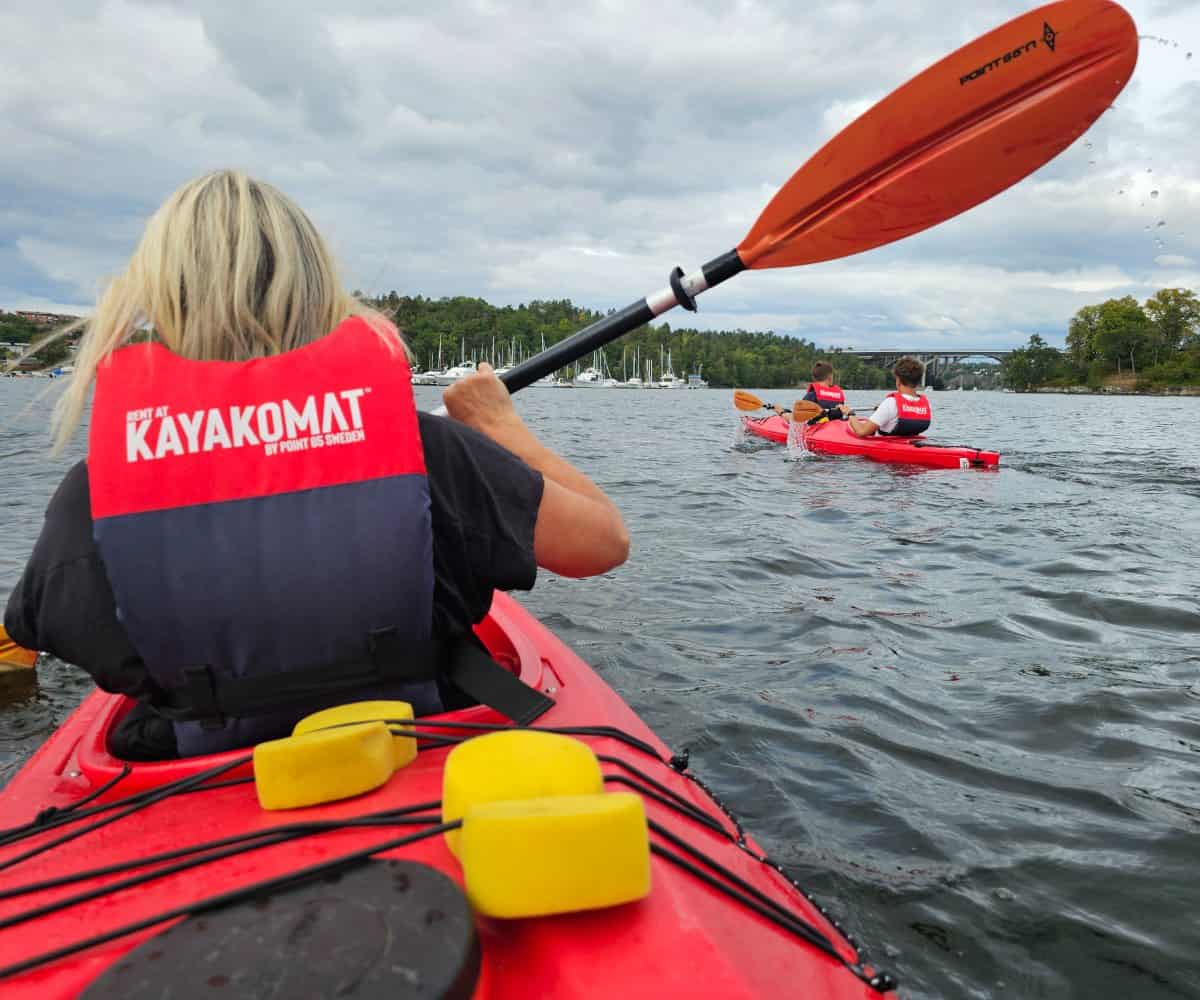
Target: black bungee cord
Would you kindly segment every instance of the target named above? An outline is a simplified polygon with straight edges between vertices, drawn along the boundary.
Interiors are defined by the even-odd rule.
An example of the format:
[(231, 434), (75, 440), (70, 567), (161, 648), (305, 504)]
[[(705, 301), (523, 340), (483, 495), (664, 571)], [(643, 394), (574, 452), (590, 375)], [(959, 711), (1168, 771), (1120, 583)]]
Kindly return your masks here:
[[(425, 831), (172, 910), (1, 969), (1, 979), (177, 917), (202, 912), (322, 874), (332, 867), (344, 868), (382, 852), (458, 827), (462, 821), (437, 825), (438, 817), (417, 814), (440, 808), (440, 803), (429, 802), (347, 819), (290, 824), (229, 837), (0, 892), (0, 900), (180, 859), (185, 860), (0, 920), (0, 930), (124, 889), (246, 852), (336, 830), (389, 825), (437, 824)], [(500, 724), (400, 719), (378, 719), (339, 723), (330, 729), (382, 720), (394, 735), (411, 735), (420, 742), (419, 750), (459, 745), (470, 737), (438, 736), (416, 731), (420, 727), (490, 732), (522, 729), (616, 740), (696, 783), (735, 827), (736, 834), (673, 790), (617, 756), (597, 755), (599, 761), (622, 768), (627, 774), (605, 774), (606, 783), (622, 784), (739, 846), (753, 859), (773, 868), (786, 878), (782, 868), (749, 848), (739, 822), (726, 806), (688, 769), (688, 751), (665, 761), (653, 745), (611, 726), (521, 727)], [(895, 979), (885, 972), (867, 975), (857, 943), (832, 920), (860, 960), (849, 963), (821, 931), (652, 819), (649, 829), (709, 868), (708, 872), (660, 844), (651, 842), (653, 853), (829, 956), (880, 993), (895, 989)], [(125, 806), (120, 812), (1, 863), (0, 871), (171, 796), (252, 781), (246, 778), (211, 784), (204, 783), (250, 761), (248, 755), (150, 791), (89, 810), (78, 809), (126, 777), (129, 767), (76, 804), (56, 811), (49, 821), (9, 831), (8, 844), (103, 811)], [(811, 903), (816, 904), (793, 879), (787, 881)]]

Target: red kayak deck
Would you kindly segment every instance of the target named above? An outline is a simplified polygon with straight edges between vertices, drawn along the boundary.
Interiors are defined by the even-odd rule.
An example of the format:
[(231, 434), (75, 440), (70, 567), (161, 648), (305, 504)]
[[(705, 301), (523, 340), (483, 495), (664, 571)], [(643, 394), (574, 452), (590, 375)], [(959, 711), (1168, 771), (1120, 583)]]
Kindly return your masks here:
[[(536, 727), (611, 726), (649, 745), (652, 755), (611, 736), (584, 736), (597, 753), (623, 761), (660, 785), (658, 797), (638, 778), (649, 818), (828, 940), (831, 954), (657, 853), (653, 857), (651, 895), (636, 903), (571, 915), (506, 921), (474, 917), (483, 955), (472, 997), (759, 997), (868, 998), (891, 985), (860, 968), (857, 950), (761, 853), (699, 783), (670, 765), (670, 751), (592, 670), (510, 598), (498, 593), (488, 618), (476, 630), (492, 652), (527, 683), (557, 699)], [(339, 829), (235, 855), (11, 925), (11, 917), (129, 876), (126, 872), (11, 897), (14, 888), (244, 833), (312, 820), (345, 819), (440, 799), (445, 747), (429, 747), (381, 788), (362, 796), (318, 807), (270, 813), (259, 809), (252, 783), (206, 788), (160, 801), (14, 864), (15, 859), (87, 824), (120, 814), (116, 809), (0, 848), (0, 972), (17, 963), (209, 897), (353, 852), (413, 831), (411, 827)], [(126, 765), (106, 752), (106, 736), (132, 703), (97, 691), (84, 702), (0, 793), (0, 829), (13, 830), (49, 808), (71, 809), (112, 781), (112, 786), (84, 804), (85, 811), (244, 758), (245, 751), (179, 761)], [(77, 996), (137, 945), (170, 926), (164, 923), (0, 979), (3, 996), (35, 1000)], [(439, 835), (381, 855), (431, 865), (461, 885), (459, 865)], [(504, 724), (491, 709), (475, 707), (435, 717), (434, 721)], [(707, 823), (663, 803), (662, 789), (696, 811)], [(605, 761), (604, 774), (631, 779), (633, 772)], [(250, 774), (244, 763), (216, 781)], [(652, 831), (651, 842), (669, 848), (670, 840)]]
[[(816, 453), (840, 455), (857, 455), (888, 464), (909, 464), (940, 468), (991, 468), (999, 465), (1000, 454), (994, 451), (963, 446), (938, 444), (922, 436), (906, 437), (878, 436), (859, 438), (850, 431), (846, 421), (829, 421), (803, 428), (803, 441), (807, 450)], [(763, 418), (743, 417), (743, 426), (748, 433), (779, 443), (787, 443), (789, 424), (779, 415)]]

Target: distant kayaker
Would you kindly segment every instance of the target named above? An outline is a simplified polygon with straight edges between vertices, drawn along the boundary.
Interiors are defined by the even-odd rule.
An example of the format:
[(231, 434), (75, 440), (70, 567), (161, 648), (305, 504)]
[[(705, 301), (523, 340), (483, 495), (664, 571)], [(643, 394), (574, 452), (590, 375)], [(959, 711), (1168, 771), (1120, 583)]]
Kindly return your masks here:
[(849, 412), (845, 402), (845, 396), (842, 388), (834, 383), (834, 369), (830, 363), (822, 360), (814, 363), (812, 369), (812, 381), (809, 385), (803, 399), (820, 405), (829, 419), (842, 419)]
[(325, 243), (304, 212), (274, 188), (234, 171), (221, 171), (183, 185), (151, 218), (135, 254), (86, 321), (72, 380), (54, 415), (60, 447), (77, 426), (94, 381), (88, 460), (72, 466), (50, 503), (40, 538), (7, 606), (5, 625), (13, 640), (83, 667), (102, 688), (140, 701), (114, 735), (111, 751), (131, 761), (213, 752), (287, 735), (298, 719), (325, 706), (373, 698), (403, 698), (421, 715), (484, 700), (513, 717), (539, 711), (544, 700), (486, 657), (470, 628), (485, 617), (495, 590), (532, 589), (538, 566), (572, 578), (600, 574), (627, 559), (629, 539), (618, 509), (590, 479), (540, 442), (516, 413), (507, 390), (487, 365), (444, 392), (450, 420), (415, 411), (406, 347), (394, 324), (344, 291)]
[(931, 424), (931, 407), (927, 397), (920, 394), (919, 389), (924, 377), (924, 365), (913, 357), (902, 357), (892, 368), (896, 391), (888, 395), (876, 408), (869, 418), (863, 418), (852, 415), (848, 416), (849, 428), (857, 437), (868, 437), (876, 434), (900, 436), (914, 436), (924, 433)]

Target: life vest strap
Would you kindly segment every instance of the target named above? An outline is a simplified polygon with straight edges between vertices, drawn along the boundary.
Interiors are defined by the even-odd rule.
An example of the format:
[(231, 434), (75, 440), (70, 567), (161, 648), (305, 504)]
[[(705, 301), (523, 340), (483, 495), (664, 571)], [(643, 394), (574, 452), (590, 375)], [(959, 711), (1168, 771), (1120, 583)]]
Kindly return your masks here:
[(552, 698), (530, 687), (490, 657), (469, 636), (415, 641), (401, 638), (395, 628), (376, 630), (368, 636), (371, 659), (242, 678), (219, 678), (209, 665), (185, 667), (186, 686), (154, 700), (157, 712), (174, 721), (197, 721), (206, 729), (220, 729), (228, 718), (243, 718), (277, 712), (292, 705), (303, 705), (382, 683), (427, 681), (443, 676), (468, 695), (519, 725), (528, 725), (556, 704)]

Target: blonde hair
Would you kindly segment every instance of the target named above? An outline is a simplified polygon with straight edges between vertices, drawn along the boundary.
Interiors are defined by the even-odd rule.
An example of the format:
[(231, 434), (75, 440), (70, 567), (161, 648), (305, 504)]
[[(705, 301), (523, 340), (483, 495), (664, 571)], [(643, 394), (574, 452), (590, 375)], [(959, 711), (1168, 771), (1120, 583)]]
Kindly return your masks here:
[(188, 359), (238, 361), (278, 354), (318, 340), (350, 316), (362, 317), (386, 340), (407, 351), (393, 322), (342, 289), (332, 256), (310, 220), (296, 204), (272, 186), (227, 169), (208, 174), (181, 186), (153, 215), (125, 272), (115, 278), (101, 297), (94, 314), (61, 332), (84, 328), (68, 387), (58, 402), (53, 419), (56, 449), (61, 449), (77, 427), (98, 366), (148, 326), (154, 338), (175, 353)]

